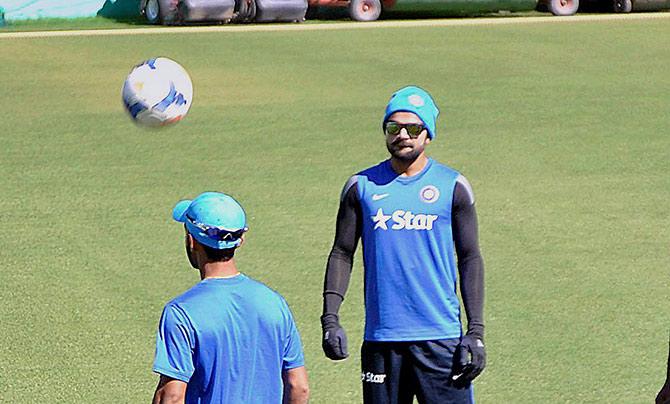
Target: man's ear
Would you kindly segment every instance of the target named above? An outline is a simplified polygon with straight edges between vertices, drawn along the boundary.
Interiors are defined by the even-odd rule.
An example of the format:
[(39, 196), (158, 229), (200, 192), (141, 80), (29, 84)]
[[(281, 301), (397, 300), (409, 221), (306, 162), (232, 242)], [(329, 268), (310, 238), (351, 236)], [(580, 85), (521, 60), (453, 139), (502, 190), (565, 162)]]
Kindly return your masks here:
[(193, 250), (195, 246), (195, 240), (191, 234), (188, 231), (184, 225), (185, 235), (185, 243), (187, 247), (189, 250)]
[(426, 138), (424, 143), (426, 144), (430, 144), (431, 140), (430, 136), (426, 135)]
[(195, 244), (196, 242), (192, 235), (189, 233), (187, 233), (186, 238), (187, 238), (186, 242), (190, 249), (193, 250), (195, 249)]
[(238, 248), (242, 246), (245, 242), (245, 235), (243, 234), (240, 238), (240, 242), (236, 248)]

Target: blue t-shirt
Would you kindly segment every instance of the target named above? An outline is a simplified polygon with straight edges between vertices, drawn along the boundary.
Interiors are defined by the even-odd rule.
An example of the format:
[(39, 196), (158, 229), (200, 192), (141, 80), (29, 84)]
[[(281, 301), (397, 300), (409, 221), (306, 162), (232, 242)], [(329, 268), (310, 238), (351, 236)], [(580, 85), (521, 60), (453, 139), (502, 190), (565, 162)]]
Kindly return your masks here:
[(283, 392), (282, 371), (305, 365), (300, 338), (289, 307), (281, 295), (259, 282), (241, 274), (231, 278), (211, 278), (203, 280), (165, 306), (159, 325), (153, 371), (188, 383), (185, 403), (263, 403), (281, 403)]
[(410, 177), (399, 176), (392, 168), (389, 159), (356, 175), (356, 182), (362, 213), (362, 239), (365, 275), (365, 304), (366, 314), (365, 339), (371, 341), (412, 341), (456, 338), (461, 336), (460, 307), (456, 291), (457, 270), (454, 255), (454, 244), (451, 225), (451, 212), (454, 189), (459, 172), (429, 159), (422, 172)]

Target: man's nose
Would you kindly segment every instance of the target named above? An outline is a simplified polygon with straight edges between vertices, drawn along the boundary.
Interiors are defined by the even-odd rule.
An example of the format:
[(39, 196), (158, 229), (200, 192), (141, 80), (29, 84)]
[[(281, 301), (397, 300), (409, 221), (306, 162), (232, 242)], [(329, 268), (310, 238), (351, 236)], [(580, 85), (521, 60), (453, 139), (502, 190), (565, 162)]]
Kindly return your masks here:
[(401, 129), (398, 135), (396, 136), (400, 137), (404, 137), (403, 136), (407, 138), (411, 138), (411, 137), (408, 132), (406, 128), (401, 128)]

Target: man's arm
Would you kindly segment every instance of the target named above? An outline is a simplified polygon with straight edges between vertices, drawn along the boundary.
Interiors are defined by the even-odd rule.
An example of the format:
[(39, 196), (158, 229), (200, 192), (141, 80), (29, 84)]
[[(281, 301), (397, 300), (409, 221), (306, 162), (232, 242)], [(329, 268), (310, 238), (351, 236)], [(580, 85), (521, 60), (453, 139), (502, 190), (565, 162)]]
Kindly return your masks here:
[(282, 372), (282, 377), (284, 386), (283, 401), (284, 404), (307, 404), (309, 397), (309, 388), (307, 374), (306, 370), (304, 366), (301, 366), (296, 368), (286, 370)]
[(484, 266), (480, 251), (478, 239), (478, 229), (474, 195), (471, 186), (463, 176), (459, 176), (455, 187), (452, 208), (452, 227), (458, 263), (461, 296), (468, 321), (466, 334), (462, 338), (457, 354), (459, 361), (460, 369), (456, 369), (454, 380), (455, 386), (465, 386), (482, 372), (486, 364), (486, 355), (483, 342), (484, 332), (483, 310), (484, 298)]
[(164, 308), (159, 325), (156, 340), (156, 349), (153, 370), (161, 376), (153, 399), (153, 404), (176, 403), (184, 403), (187, 384), (194, 371), (192, 352), (193, 331), (186, 314), (175, 305), (169, 304)]
[(323, 294), (323, 312), (321, 318), (324, 339), (322, 346), (327, 357), (334, 360), (345, 359), (348, 355), (346, 343), (346, 335), (339, 323), (339, 309), (346, 293), (350, 280), (353, 263), (353, 258), (361, 232), (362, 225), (361, 210), (356, 183), (356, 176), (352, 176), (345, 185), (342, 193), (336, 223), (336, 231), (334, 243), (328, 258), (325, 276)]
[(185, 382), (162, 375), (161, 374), (152, 402), (154, 404), (183, 404), (185, 401), (185, 397), (187, 385)]
[(478, 235), (478, 227), (474, 196), (470, 185), (464, 177), (460, 176), (455, 187), (452, 211), (452, 226), (455, 245), (458, 261), (461, 295), (468, 322), (467, 333), (483, 340), (484, 334), (483, 307), (484, 299), (484, 265), (479, 246)]

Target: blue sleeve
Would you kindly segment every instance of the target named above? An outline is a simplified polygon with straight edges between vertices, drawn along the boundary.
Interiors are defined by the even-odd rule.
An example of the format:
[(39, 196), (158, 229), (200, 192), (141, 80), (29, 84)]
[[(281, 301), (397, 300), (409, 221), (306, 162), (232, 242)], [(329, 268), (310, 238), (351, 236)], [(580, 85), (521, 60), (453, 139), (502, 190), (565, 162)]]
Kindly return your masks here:
[(283, 357), (283, 370), (287, 370), (299, 367), (304, 366), (304, 357), (302, 345), (299, 333), (295, 324), (295, 322), (287, 304), (286, 306), (286, 310), (288, 314), (288, 330), (287, 337), (285, 341)]
[(153, 368), (154, 372), (188, 383), (194, 371), (193, 355), (194, 349), (194, 333), (190, 322), (186, 316), (178, 307), (168, 304), (164, 309), (161, 318), (156, 339), (156, 345), (155, 358)]

